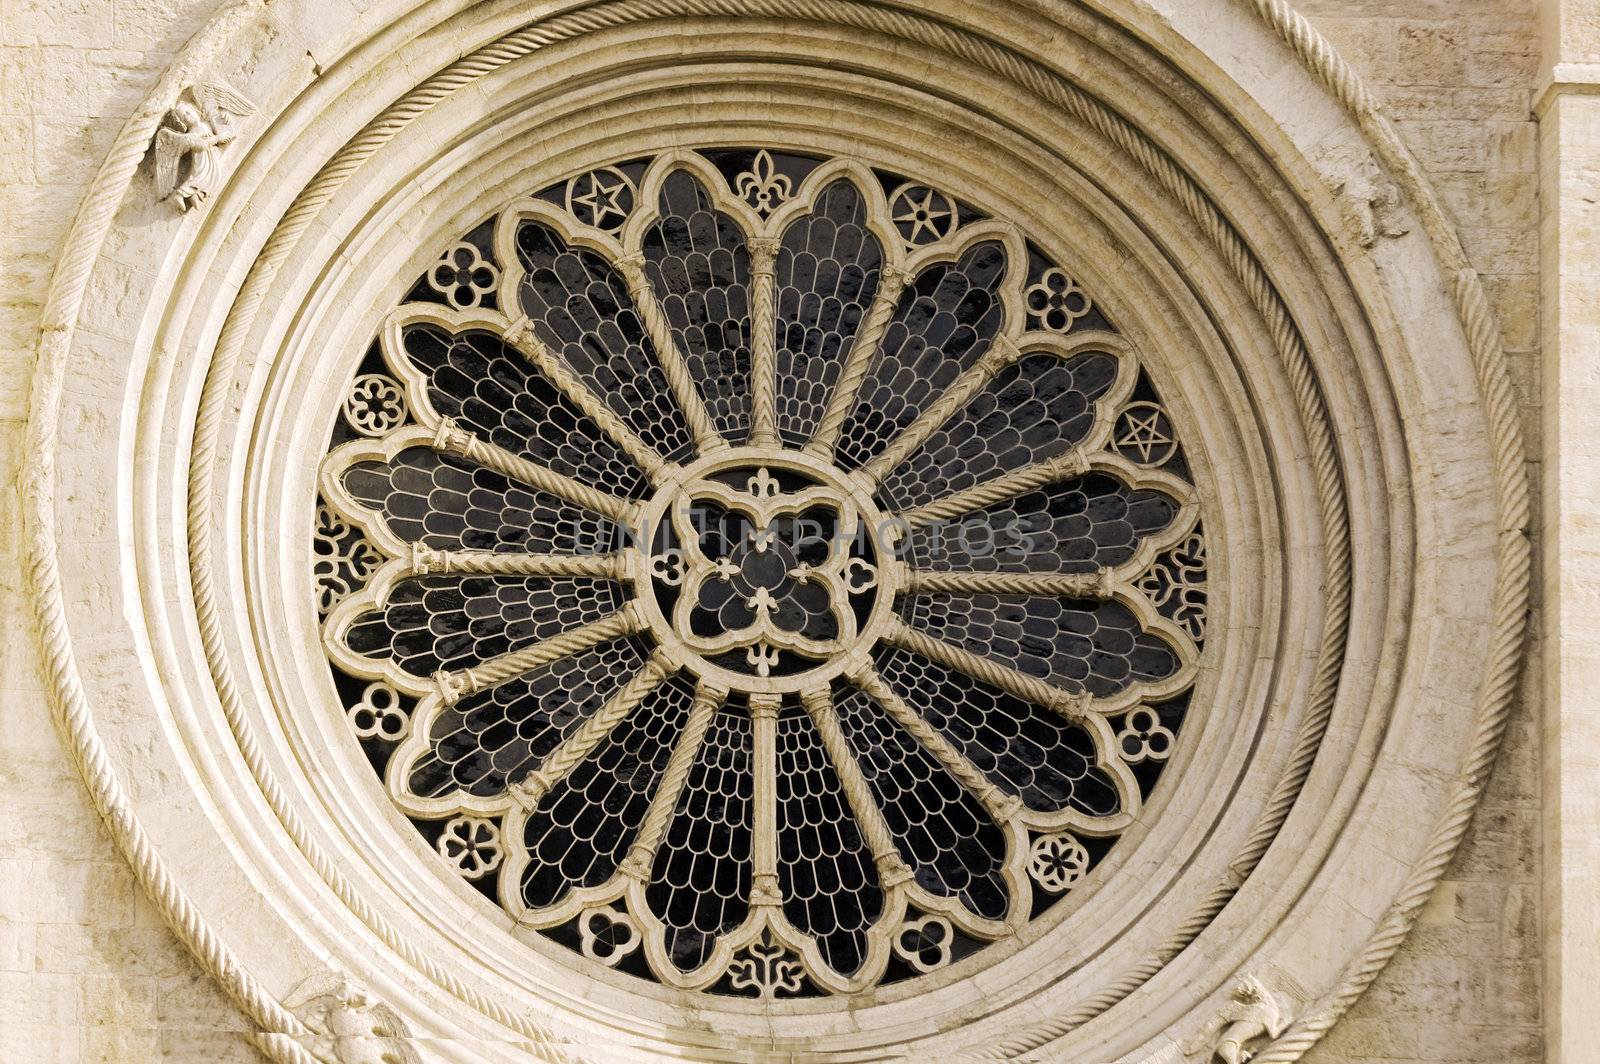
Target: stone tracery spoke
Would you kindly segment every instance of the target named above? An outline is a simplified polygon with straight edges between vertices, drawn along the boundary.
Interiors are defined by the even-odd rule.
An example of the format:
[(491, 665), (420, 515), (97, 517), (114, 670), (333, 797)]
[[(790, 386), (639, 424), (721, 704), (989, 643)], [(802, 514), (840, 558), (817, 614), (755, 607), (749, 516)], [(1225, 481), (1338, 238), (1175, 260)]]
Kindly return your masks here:
[(694, 438), (696, 445), (702, 453), (724, 447), (727, 443), (717, 432), (706, 405), (695, 384), (652, 285), (646, 276), (642, 256), (634, 255), (616, 260), (615, 264), (623, 273), (662, 369)]
[(848, 676), (851, 682), (875, 701), (932, 754), (973, 794), (996, 821), (1002, 823), (1009, 821), (1018, 813), (1021, 803), (983, 775), (979, 769), (912, 710), (891, 690), (877, 671), (869, 665), (864, 664)]
[(804, 449), (820, 456), (831, 456), (841, 431), (854, 407), (890, 321), (898, 308), (903, 291), (911, 279), (903, 269), (887, 266), (880, 273), (879, 286), (870, 309), (847, 359), (842, 367), (817, 428)]
[(408, 557), (399, 559), (407, 575), (450, 574), (543, 576), (573, 576), (621, 580), (634, 563), (635, 551), (622, 551), (600, 555), (561, 555), (482, 551), (434, 550), (420, 544), (414, 544)]
[(659, 483), (671, 467), (656, 450), (648, 445), (625, 423), (558, 357), (539, 339), (529, 319), (521, 317), (504, 325), (503, 337), (514, 347), (551, 383), (583, 410), (654, 482)]
[(764, 237), (750, 241), (752, 288), (752, 385), (751, 444), (757, 446), (775, 446), (779, 443), (776, 414), (777, 394), (777, 361), (776, 310), (774, 286), (776, 260), (780, 245), (776, 238)]
[(1069, 574), (947, 571), (908, 570), (904, 577), (908, 592), (954, 592), (966, 594), (984, 593), (1010, 595), (1042, 596), (1105, 601), (1113, 596), (1117, 578), (1110, 569), (1102, 567), (1094, 572)]
[(914, 527), (961, 516), (1001, 501), (1019, 496), (1050, 483), (1082, 475), (1090, 470), (1090, 458), (1080, 448), (1074, 448), (1055, 457), (996, 478), (905, 512), (898, 516)]
[(1088, 353), (1108, 353), (1118, 364), (1117, 380), (1094, 404), (1097, 412), (1091, 430), (1073, 444), (1090, 453), (1102, 446), (1111, 427), (1111, 415), (1135, 384), (1125, 343), (1113, 334), (1100, 330), (1088, 330), (1069, 339), (1053, 333), (1031, 332), (1014, 338), (1010, 333), (1001, 333), (991, 346), (880, 452), (861, 467), (860, 473), (876, 483), (884, 481), (939, 430), (947, 426), (963, 408), (993, 382), (1003, 370), (1016, 366), (1029, 355), (1046, 354), (1066, 362)]
[(643, 882), (647, 880), (657, 852), (695, 759), (701, 748), (716, 712), (728, 696), (728, 689), (703, 681), (696, 686), (695, 699), (682, 732), (677, 739), (661, 781), (626, 857), (618, 869), (619, 873)]
[(440, 695), (447, 706), (469, 696), (618, 636), (637, 634), (644, 627), (635, 604), (631, 604), (609, 617), (492, 659), (476, 666), (454, 672), (440, 672), (434, 679)]
[[(770, 240), (755, 241), (760, 226), (752, 211), (729, 191), (722, 176), (693, 153), (680, 152), (663, 155), (651, 164), (641, 185), (641, 206), (624, 226), (621, 234), (622, 254), (613, 264), (622, 272), (664, 374), (689, 427), (701, 456), (727, 447), (729, 442), (718, 429), (701, 386), (714, 382), (697, 379), (656, 284), (651, 277), (651, 250), (647, 245), (655, 229), (667, 220), (665, 202), (672, 180), (683, 177), (710, 197), (707, 205), (732, 229), (732, 235), (744, 248), (724, 249), (733, 253), (735, 277), (739, 249), (748, 257), (746, 288), (751, 320), (751, 353), (770, 379), (773, 361), (773, 337), (762, 338), (758, 329), (763, 312), (771, 333), (771, 262), (777, 251)], [(772, 382), (763, 384), (757, 367), (752, 367), (748, 390), (755, 410), (766, 422), (752, 425), (752, 432), (763, 432), (762, 443), (775, 441), (770, 400), (761, 411), (763, 392), (770, 399)], [(765, 288), (764, 302), (757, 294)]]
[(875, 482), (881, 481), (980, 390), (991, 381), (1001, 368), (1014, 363), (1022, 357), (1022, 350), (1009, 337), (1002, 334), (989, 349), (931, 404), (920, 413), (914, 422), (888, 443), (885, 449), (862, 467), (861, 473)]
[(831, 692), (827, 687), (815, 687), (802, 692), (802, 702), (820, 735), (824, 746), (842, 783), (844, 792), (879, 871), (880, 881), (887, 891), (912, 878), (912, 870), (904, 863), (887, 824), (868, 787), (856, 758), (852, 753), (840, 727)]
[(1192, 486), (1178, 476), (1159, 469), (1142, 469), (1115, 452), (1100, 451), (1093, 453), (1081, 445), (1040, 462), (1003, 474), (992, 479), (905, 511), (897, 515), (910, 526), (915, 527), (960, 517), (1052, 484), (1083, 476), (1092, 470), (1108, 472), (1128, 487), (1156, 489), (1174, 499), (1186, 515), (1192, 513), (1197, 504)]
[(512, 781), (507, 785), (512, 798), (526, 810), (532, 810), (549, 790), (592, 753), (643, 700), (676, 670), (670, 661), (658, 652), (647, 660), (643, 668), (595, 714), (584, 721), (569, 738), (548, 755), (541, 765), (519, 781)]
[(1090, 719), (1094, 698), (1083, 692), (1070, 692), (1006, 665), (923, 633), (896, 619), (887, 626), (883, 637), (886, 642), (920, 655), (1019, 697), (1046, 707), (1069, 719), (1081, 722)]
[(471, 461), (509, 477), (551, 493), (586, 509), (623, 523), (629, 523), (636, 512), (636, 505), (629, 501), (591, 487), (471, 435), (449, 418), (440, 419), (432, 442), (437, 450)]

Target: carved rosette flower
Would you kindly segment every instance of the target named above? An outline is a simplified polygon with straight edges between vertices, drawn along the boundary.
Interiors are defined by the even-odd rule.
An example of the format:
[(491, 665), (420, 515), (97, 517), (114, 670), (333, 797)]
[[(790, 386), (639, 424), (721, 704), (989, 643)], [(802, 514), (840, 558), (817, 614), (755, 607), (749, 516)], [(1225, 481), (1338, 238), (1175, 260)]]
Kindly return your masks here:
[[(495, 896), (522, 926), (551, 931), (600, 964), (638, 966), (671, 987), (767, 997), (859, 992), (890, 979), (916, 977), (1018, 929), (1082, 878), (1133, 818), (1171, 750), (1196, 669), (1203, 614), (1164, 609), (1178, 547), (1186, 585), (1204, 586), (1197, 500), (1173, 421), (1129, 345), (1016, 229), (923, 184), (895, 186), (860, 163), (760, 152), (744, 174), (716, 152), (663, 154), (632, 175), (609, 167), (511, 205), (440, 260), (459, 272), (426, 279), (449, 298), (403, 303), (392, 312), (352, 394), (371, 405), (377, 381), (397, 381), (388, 416), (342, 429), (320, 472), (329, 544), (360, 536), (379, 562), (326, 590), (325, 649), (352, 694), (351, 726), (381, 757), (387, 791), (405, 814), (432, 826), (441, 855)], [(472, 294), (493, 281), (493, 307)]]

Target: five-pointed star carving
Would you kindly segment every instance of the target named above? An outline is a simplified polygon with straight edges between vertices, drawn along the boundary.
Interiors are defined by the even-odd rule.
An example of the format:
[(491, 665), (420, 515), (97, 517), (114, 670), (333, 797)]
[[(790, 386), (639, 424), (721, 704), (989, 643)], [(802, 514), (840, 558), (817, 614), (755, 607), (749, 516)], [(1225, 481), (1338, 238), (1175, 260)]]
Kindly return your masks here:
[(626, 219), (627, 211), (621, 202), (622, 196), (627, 190), (626, 184), (620, 179), (614, 179), (614, 184), (606, 185), (604, 175), (596, 173), (589, 176), (589, 190), (573, 197), (571, 202), (588, 207), (593, 216), (592, 224), (598, 228), (608, 228), (606, 221), (607, 215), (615, 215), (619, 221)]

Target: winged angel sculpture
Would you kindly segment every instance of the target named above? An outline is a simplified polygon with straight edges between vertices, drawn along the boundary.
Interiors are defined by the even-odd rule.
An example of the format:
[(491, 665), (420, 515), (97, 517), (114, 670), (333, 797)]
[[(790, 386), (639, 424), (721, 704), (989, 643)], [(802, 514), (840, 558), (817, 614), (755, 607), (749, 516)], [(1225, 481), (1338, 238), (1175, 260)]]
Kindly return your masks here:
[(220, 158), (222, 148), (235, 138), (229, 127), (231, 117), (243, 117), (254, 113), (255, 107), (238, 93), (224, 86), (204, 84), (189, 87), (169, 112), (155, 139), (155, 178), (159, 200), (174, 200), (185, 213), (205, 201), (221, 173)]

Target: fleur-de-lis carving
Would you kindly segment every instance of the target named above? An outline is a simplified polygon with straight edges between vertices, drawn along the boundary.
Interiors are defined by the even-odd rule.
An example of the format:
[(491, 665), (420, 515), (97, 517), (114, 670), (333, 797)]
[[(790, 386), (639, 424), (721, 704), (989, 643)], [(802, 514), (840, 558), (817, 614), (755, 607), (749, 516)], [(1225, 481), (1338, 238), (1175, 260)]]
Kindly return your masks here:
[(751, 169), (739, 175), (736, 182), (736, 193), (763, 214), (770, 213), (792, 195), (793, 184), (790, 178), (777, 172), (776, 164), (769, 152), (765, 149), (758, 151), (752, 163)]

